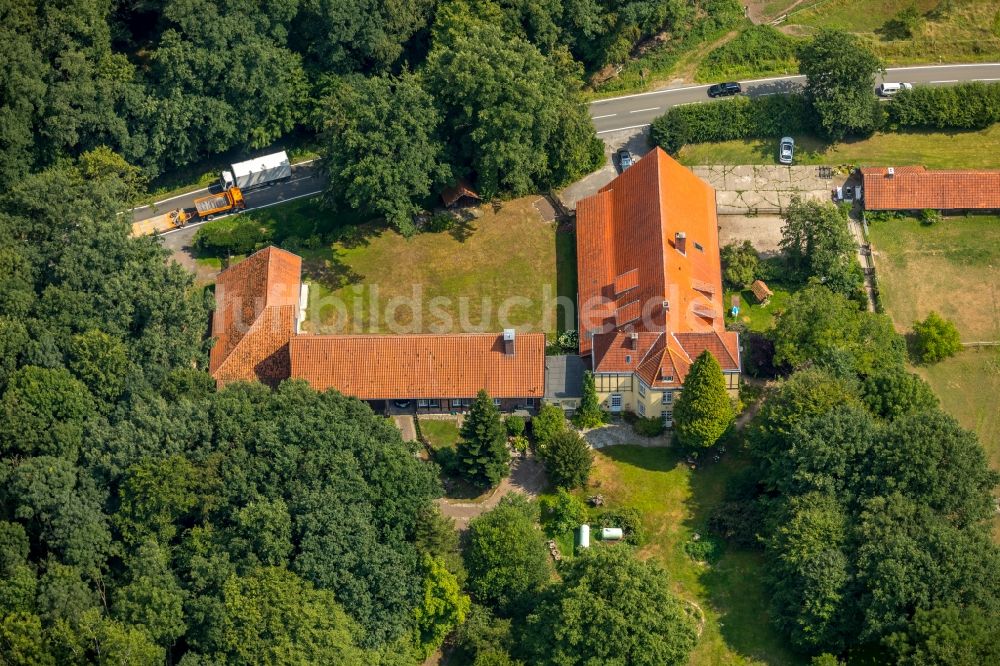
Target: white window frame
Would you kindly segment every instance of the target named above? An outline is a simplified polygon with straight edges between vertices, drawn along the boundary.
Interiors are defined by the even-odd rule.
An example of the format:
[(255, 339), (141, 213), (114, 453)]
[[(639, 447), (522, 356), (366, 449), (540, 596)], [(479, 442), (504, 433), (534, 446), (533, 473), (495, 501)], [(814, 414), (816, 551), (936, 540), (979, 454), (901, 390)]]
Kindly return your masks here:
[(498, 408), (502, 407), (501, 406), (501, 399), (499, 398), (493, 398), (493, 405)]
[(644, 383), (640, 380), (638, 383), (638, 392), (641, 397), (645, 397), (646, 395), (646, 387)]
[(462, 399), (461, 400), (461, 405), (464, 409), (465, 408), (471, 407), (473, 400), (470, 398), (464, 398)]
[(453, 398), (450, 402), (452, 408), (461, 408), (462, 404), (462, 399), (458, 398), (454, 399)]
[(661, 405), (668, 405), (672, 404), (673, 400), (673, 391), (665, 391), (661, 397)]
[(672, 410), (664, 410), (661, 417), (664, 427), (668, 428), (672, 428), (673, 425)]
[(610, 411), (615, 412), (620, 412), (622, 409), (622, 402), (623, 402), (621, 393), (612, 393), (609, 398)]
[(430, 407), (430, 400), (426, 399), (417, 399), (417, 404), (418, 408), (426, 408)]
[(638, 403), (638, 412), (640, 416), (645, 417), (646, 413), (645, 406), (642, 402)]

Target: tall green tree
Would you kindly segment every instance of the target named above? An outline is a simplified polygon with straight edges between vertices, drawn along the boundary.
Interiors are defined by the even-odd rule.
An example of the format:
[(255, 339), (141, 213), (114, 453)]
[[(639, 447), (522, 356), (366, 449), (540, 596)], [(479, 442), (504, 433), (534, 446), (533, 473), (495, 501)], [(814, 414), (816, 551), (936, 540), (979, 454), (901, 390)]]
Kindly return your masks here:
[(444, 160), (444, 145), (437, 135), (441, 119), (432, 99), (414, 74), (405, 73), (398, 77), (355, 77), (338, 83), (320, 105), (320, 113), (325, 159), (321, 164), (328, 177), (325, 200), (330, 203), (345, 202), (354, 208), (365, 209), (384, 216), (391, 225), (407, 236), (414, 232), (413, 217), (430, 194), (449, 180), (450, 170)]
[(114, 602), (114, 615), (126, 623), (142, 626), (148, 635), (159, 645), (169, 648), (186, 630), (183, 608), (184, 594), (176, 577), (170, 569), (169, 554), (162, 546), (154, 541), (147, 541), (133, 553), (128, 562), (128, 582), (120, 588)]
[(603, 424), (603, 415), (600, 405), (596, 389), (594, 377), (592, 371), (586, 371), (584, 375), (581, 402), (579, 407), (574, 414), (574, 421), (577, 426), (581, 428), (593, 428)]
[(531, 430), (537, 450), (541, 453), (557, 435), (566, 430), (567, 423), (564, 411), (559, 406), (546, 403), (540, 407), (537, 414), (531, 418)]
[(702, 448), (711, 446), (716, 443), (734, 421), (735, 413), (732, 402), (726, 391), (725, 379), (718, 361), (707, 349), (701, 353), (691, 366), (684, 381), (683, 390), (675, 405), (673, 414), (675, 434), (682, 445), (691, 448)]
[(461, 430), (461, 439), (457, 446), (457, 454), (460, 461), (462, 473), (470, 482), (487, 487), (494, 487), (509, 473), (510, 457), (506, 442), (506, 431), (501, 420), (499, 411), (485, 390), (480, 390), (463, 422)]
[(9, 453), (19, 452), (28, 455), (53, 455), (75, 461), (82, 442), (85, 425), (95, 410), (95, 401), (85, 386), (63, 368), (53, 369), (25, 366), (16, 372), (9, 380), (9, 384), (0, 401), (0, 452)]
[(720, 254), (723, 268), (723, 277), (727, 284), (737, 289), (747, 289), (757, 277), (759, 266), (759, 256), (750, 241), (746, 240), (742, 244), (730, 243), (722, 247)]
[(652, 561), (640, 562), (627, 548), (597, 548), (587, 551), (570, 562), (563, 572), (563, 583), (553, 587), (527, 619), (523, 649), (531, 664), (548, 665), (582, 665), (592, 663), (615, 663), (651, 666), (686, 664), (697, 639), (694, 622), (672, 590), (666, 572)]
[(537, 509), (520, 494), (509, 494), (493, 509), (470, 521), (468, 542), (466, 549), (466, 564), (469, 575), (468, 588), (477, 602), (491, 605), (503, 614), (509, 614), (523, 607), (550, 577), (551, 571), (542, 533), (536, 525)]
[(874, 94), (876, 74), (884, 71), (883, 64), (871, 49), (856, 35), (840, 30), (822, 29), (814, 38), (804, 43), (799, 51), (799, 70), (807, 77), (806, 94), (820, 118), (821, 129), (831, 139), (840, 140), (847, 136), (866, 136), (878, 129), (882, 122), (882, 111)]
[(458, 582), (441, 559), (425, 555), (424, 560), (425, 576), (424, 580), (423, 601), (415, 610), (416, 616), (415, 641), (424, 659), (440, 646), (448, 634), (457, 626), (463, 623), (470, 606), (470, 598), (463, 594)]
[(829, 202), (806, 201), (794, 196), (785, 213), (780, 247), (793, 272), (801, 279), (816, 278), (828, 289), (863, 303), (863, 273), (855, 255), (855, 245), (848, 230), (848, 221), (840, 211)]
[(578, 71), (571, 75), (565, 57), (554, 60), (543, 55), (536, 47), (517, 36), (506, 34), (496, 20), (495, 7), (474, 5), (458, 1), (447, 4), (437, 13), (433, 44), (423, 70), (428, 85), (443, 111), (445, 125), (451, 133), (450, 145), (459, 163), (475, 172), (480, 193), (487, 199), (502, 193), (520, 195), (559, 183), (566, 178), (588, 172), (599, 164), (595, 133), (575, 88), (579, 86)]
[(552, 438), (545, 447), (541, 455), (549, 481), (558, 488), (569, 489), (585, 487), (590, 475), (593, 463), (594, 453), (584, 438), (577, 432), (571, 429), (567, 429)]

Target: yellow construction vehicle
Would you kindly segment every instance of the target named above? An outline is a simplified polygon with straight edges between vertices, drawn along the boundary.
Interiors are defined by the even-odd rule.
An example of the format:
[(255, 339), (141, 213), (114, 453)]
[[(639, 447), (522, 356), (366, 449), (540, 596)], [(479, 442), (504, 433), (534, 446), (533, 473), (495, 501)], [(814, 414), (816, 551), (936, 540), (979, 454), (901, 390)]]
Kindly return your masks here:
[(240, 188), (233, 186), (219, 193), (195, 199), (194, 204), (199, 217), (206, 220), (211, 220), (216, 215), (245, 209), (246, 205)]
[(191, 221), (196, 219), (211, 220), (217, 215), (244, 210), (246, 206), (242, 192), (239, 187), (231, 187), (217, 194), (211, 194), (194, 200), (194, 209), (175, 209), (161, 215), (133, 223), (132, 228), (132, 236), (138, 236), (151, 235), (155, 233), (161, 233), (186, 226)]
[(193, 218), (193, 214), (183, 209), (178, 208), (170, 211), (164, 214), (133, 223), (132, 228), (132, 235), (136, 237), (161, 233), (174, 229), (184, 227)]

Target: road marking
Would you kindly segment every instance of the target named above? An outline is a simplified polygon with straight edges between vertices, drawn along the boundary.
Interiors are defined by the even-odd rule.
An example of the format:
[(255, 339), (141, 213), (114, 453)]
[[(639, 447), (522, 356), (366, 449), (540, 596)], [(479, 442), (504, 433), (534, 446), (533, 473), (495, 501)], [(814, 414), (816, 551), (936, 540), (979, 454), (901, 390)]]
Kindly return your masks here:
[(646, 108), (642, 109), (634, 110), (629, 111), (629, 113), (638, 113), (656, 110), (657, 110), (661, 107), (649, 107), (651, 108)]
[(956, 79), (952, 80), (938, 80), (932, 81), (929, 83), (934, 84), (958, 83), (957, 82), (959, 81)]
[(623, 131), (633, 129), (641, 128), (650, 126), (650, 123), (646, 123), (644, 124), (636, 125), (625, 127), (619, 128), (600, 131), (595, 133), (599, 135), (612, 132)]
[(595, 116), (591, 118), (594, 120), (606, 118), (617, 116), (616, 115), (618, 114), (612, 113), (614, 114), (608, 114), (599, 116)]
[[(238, 213), (232, 213), (216, 216), (211, 221), (221, 220), (232, 216), (290, 202), (294, 200), (306, 197), (315, 196), (322, 193), (322, 189), (314, 192), (298, 195), (282, 200), (256, 206), (252, 208), (248, 208)], [(170, 234), (202, 225), (210, 221), (208, 220), (203, 220), (196, 223), (189, 224), (184, 227), (177, 228), (158, 234), (162, 237)]]
[[(595, 100), (589, 103), (591, 106), (603, 103), (630, 98), (669, 93), (679, 91), (704, 89), (708, 88), (710, 84), (705, 85), (683, 86), (652, 91), (642, 93), (632, 94)], [(895, 72), (931, 69), (970, 67), (1000, 67), (1000, 63), (965, 63), (967, 64), (933, 65), (887, 68), (886, 72)], [(783, 80), (795, 81), (806, 78), (802, 75), (791, 75), (787, 76), (773, 77), (743, 81), (744, 85)]]
[(974, 79), (975, 81), (986, 82), (996, 81), (1000, 81), (1000, 78), (982, 78), (980, 79)]

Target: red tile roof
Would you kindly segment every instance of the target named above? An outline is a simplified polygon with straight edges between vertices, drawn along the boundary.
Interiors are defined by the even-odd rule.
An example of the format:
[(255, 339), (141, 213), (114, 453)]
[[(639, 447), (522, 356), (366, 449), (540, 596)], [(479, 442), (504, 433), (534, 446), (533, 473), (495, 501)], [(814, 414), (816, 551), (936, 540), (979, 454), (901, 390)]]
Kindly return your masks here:
[(301, 258), (289, 252), (269, 246), (220, 273), (216, 283), (216, 309), (213, 316), (212, 334), (217, 340), (210, 353), (209, 372), (221, 384), (231, 381), (260, 379), (263, 383), (274, 384), (288, 376), (287, 343), (295, 332), (300, 284)]
[[(577, 208), (577, 236), (581, 355), (593, 352), (595, 372), (637, 372), (651, 385), (680, 385), (692, 360), (705, 348), (712, 350), (725, 370), (739, 371), (738, 335), (725, 331), (715, 196), (713, 189), (657, 147), (596, 194), (580, 201)], [(638, 349), (629, 350), (627, 329), (638, 333)], [(684, 252), (678, 247), (677, 234), (683, 234)]]
[(441, 192), (441, 197), (446, 207), (450, 207), (464, 197), (477, 200), (481, 200), (481, 198), (465, 181), (460, 179), (455, 186), (446, 188)]
[(272, 385), (290, 377), (306, 379), (316, 390), (335, 388), (345, 394), (365, 399), (459, 398), (472, 397), (484, 387), (493, 398), (542, 398), (544, 390), (545, 334), (517, 334), (512, 355), (505, 355), (502, 334), (409, 335), (357, 335), (335, 336), (301, 335), (296, 334), (301, 266), (301, 257), (270, 246), (219, 274), (216, 286), (217, 307), (213, 321), (213, 336), (218, 339), (210, 354), (210, 372), (220, 386), (228, 382), (257, 380)]
[(921, 166), (894, 167), (894, 175), (888, 176), (888, 167), (863, 167), (864, 189), (863, 195), (865, 208), (869, 210), (919, 210), (926, 209), (951, 210), (1000, 209), (1000, 171), (976, 170), (940, 170), (930, 171)]
[(505, 355), (502, 334), (479, 334), (429, 335), (347, 335), (343, 336), (299, 335), (292, 339), (290, 349), (292, 377), (305, 379), (317, 390), (333, 388), (345, 394), (367, 399), (455, 398), (472, 397), (483, 388), (494, 398), (543, 397), (544, 388), (545, 336), (540, 333), (516, 335), (514, 355)]

